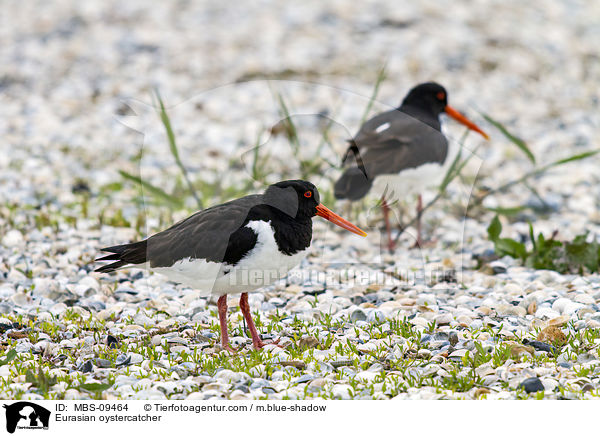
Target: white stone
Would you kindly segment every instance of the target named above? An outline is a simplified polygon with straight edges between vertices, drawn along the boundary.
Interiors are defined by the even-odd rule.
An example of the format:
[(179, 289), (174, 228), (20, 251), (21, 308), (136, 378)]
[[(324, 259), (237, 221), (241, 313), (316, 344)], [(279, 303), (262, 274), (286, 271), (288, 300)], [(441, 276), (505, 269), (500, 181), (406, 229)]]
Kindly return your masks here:
[(12, 229), (7, 232), (2, 239), (2, 244), (7, 247), (15, 247), (19, 246), (23, 244), (24, 240), (22, 233), (16, 229)]

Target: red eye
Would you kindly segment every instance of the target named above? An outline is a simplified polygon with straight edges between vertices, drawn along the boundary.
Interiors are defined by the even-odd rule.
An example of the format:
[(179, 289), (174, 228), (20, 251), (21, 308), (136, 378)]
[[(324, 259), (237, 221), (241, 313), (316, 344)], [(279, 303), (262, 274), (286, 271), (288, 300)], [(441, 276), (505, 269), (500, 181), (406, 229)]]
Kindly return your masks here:
[(310, 191), (306, 191), (304, 194), (305, 197), (307, 198), (311, 198), (312, 196), (312, 192)]
[(437, 99), (441, 101), (444, 100), (445, 96), (445, 93), (441, 91), (436, 94)]

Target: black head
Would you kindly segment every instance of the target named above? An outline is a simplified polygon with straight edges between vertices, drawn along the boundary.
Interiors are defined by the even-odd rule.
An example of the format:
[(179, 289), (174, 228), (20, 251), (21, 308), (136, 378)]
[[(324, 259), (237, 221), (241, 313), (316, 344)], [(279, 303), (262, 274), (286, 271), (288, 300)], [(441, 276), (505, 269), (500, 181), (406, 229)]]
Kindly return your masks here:
[(265, 203), (270, 206), (275, 208), (293, 218), (298, 222), (310, 221), (311, 218), (317, 215), (349, 231), (362, 236), (366, 236), (365, 232), (348, 221), (336, 214), (320, 203), (320, 198), (318, 190), (312, 183), (301, 180), (289, 180), (276, 183), (268, 187), (264, 194)]
[(417, 109), (433, 115), (438, 116), (445, 111), (447, 104), (447, 93), (444, 87), (434, 82), (427, 82), (418, 85), (411, 89), (402, 102), (401, 107), (402, 111), (407, 108), (412, 109)]
[(300, 180), (289, 180), (279, 182), (269, 186), (264, 194), (266, 203), (284, 212), (288, 215), (297, 219), (309, 219), (313, 217), (317, 214), (317, 207), (320, 203), (320, 197), (317, 188), (311, 182)]

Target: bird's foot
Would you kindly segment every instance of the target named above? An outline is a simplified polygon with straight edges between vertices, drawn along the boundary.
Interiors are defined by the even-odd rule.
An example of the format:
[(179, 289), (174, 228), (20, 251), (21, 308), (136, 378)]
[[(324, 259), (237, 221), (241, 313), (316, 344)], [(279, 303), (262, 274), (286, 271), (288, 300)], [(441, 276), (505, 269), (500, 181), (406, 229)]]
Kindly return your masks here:
[(267, 345), (274, 345), (280, 348), (284, 348), (283, 346), (279, 344), (279, 343), (281, 339), (279, 338), (272, 340), (264, 341), (260, 338), (255, 341), (253, 341), (253, 345), (256, 350), (260, 349), (266, 346)]
[(410, 248), (413, 249), (420, 248), (433, 247), (437, 244), (437, 239), (433, 239), (423, 240), (419, 238)]
[(221, 344), (221, 349), (229, 352), (233, 354), (237, 353), (238, 351), (238, 349), (231, 347), (228, 343), (226, 344)]

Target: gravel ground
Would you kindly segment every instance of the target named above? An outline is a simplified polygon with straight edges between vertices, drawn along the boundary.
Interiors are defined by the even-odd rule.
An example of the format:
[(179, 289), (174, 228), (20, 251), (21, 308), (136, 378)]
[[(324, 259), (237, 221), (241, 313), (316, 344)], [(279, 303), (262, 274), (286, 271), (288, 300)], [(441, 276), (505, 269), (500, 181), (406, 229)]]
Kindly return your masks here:
[[(485, 230), (493, 215), (482, 208), (464, 214), (472, 189), (493, 188), (535, 168), (525, 155), (480, 116), (485, 111), (527, 141), (540, 165), (597, 147), (600, 65), (598, 58), (600, 3), (572, 1), (548, 2), (544, 8), (522, 1), (414, 2), (398, 7), (395, 2), (304, 1), (300, 7), (267, 1), (228, 7), (207, 2), (184, 1), (149, 4), (141, 1), (59, 2), (24, 2), (3, 6), (0, 53), (0, 137), (0, 398), (209, 399), (283, 398), (396, 399), (484, 398), (597, 398), (600, 393), (600, 278), (598, 274), (572, 275), (526, 268), (511, 258), (495, 259)], [(301, 174), (300, 158), (319, 163), (311, 178), (334, 211), (347, 206), (332, 203), (331, 182), (340, 172), (326, 163), (338, 161), (348, 136), (358, 128), (382, 65), (387, 69), (371, 114), (397, 104), (412, 84), (433, 79), (447, 86), (452, 102), (493, 136), (488, 143), (470, 135), (463, 147), (473, 155), (461, 181), (452, 184), (449, 197), (438, 203), (425, 215), (425, 230), (434, 242), (422, 250), (411, 250), (413, 229), (404, 233), (394, 254), (380, 250), (379, 212), (374, 198), (354, 207), (353, 217), (370, 232), (365, 240), (339, 233), (318, 221), (311, 254), (286, 280), (249, 297), (264, 336), (281, 337), (284, 347), (253, 351), (235, 301), (231, 298), (229, 320), (236, 356), (220, 350), (215, 302), (140, 269), (128, 269), (111, 276), (91, 272), (100, 247), (145, 236), (187, 215), (195, 206), (171, 154), (151, 97), (156, 88), (167, 103), (183, 161), (207, 205), (260, 189), (267, 183)], [(556, 168), (532, 181), (540, 197), (522, 184), (486, 199), (484, 207), (529, 207), (503, 224), (506, 236), (528, 235), (527, 221), (533, 220), (536, 230), (569, 239), (585, 231), (600, 235), (598, 157)], [(183, 200), (173, 211), (118, 172), (135, 174)], [(283, 98), (298, 130), (298, 148), (274, 128), (283, 117), (278, 95)], [(450, 121), (445, 130), (456, 146), (463, 130)], [(319, 146), (328, 118), (330, 146)], [(253, 167), (254, 145), (259, 144), (260, 171)]]

